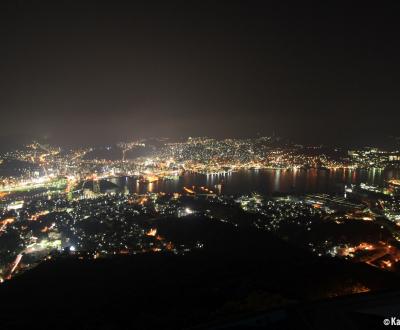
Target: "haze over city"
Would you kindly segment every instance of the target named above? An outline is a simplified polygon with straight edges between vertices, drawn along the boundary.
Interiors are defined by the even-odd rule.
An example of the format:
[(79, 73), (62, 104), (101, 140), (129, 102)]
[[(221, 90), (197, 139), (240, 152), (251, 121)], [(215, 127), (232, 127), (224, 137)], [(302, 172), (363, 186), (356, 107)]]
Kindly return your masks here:
[(399, 49), (397, 38), (397, 5), (380, 6), (364, 4), (360, 6), (349, 3), (290, 3), (254, 1), (248, 5), (242, 1), (220, 2), (206, 1), (198, 2), (176, 1), (166, 2), (145, 1), (141, 2), (113, 1), (85, 1), (76, 2), (64, 1), (3, 1), (1, 7), (2, 74), (0, 79), (3, 125), (1, 134), (51, 136), (61, 142), (122, 140), (126, 138), (157, 136), (178, 137), (184, 136), (245, 137), (276, 134), (299, 140), (324, 143), (369, 142), (396, 134), (399, 102), (397, 81)]

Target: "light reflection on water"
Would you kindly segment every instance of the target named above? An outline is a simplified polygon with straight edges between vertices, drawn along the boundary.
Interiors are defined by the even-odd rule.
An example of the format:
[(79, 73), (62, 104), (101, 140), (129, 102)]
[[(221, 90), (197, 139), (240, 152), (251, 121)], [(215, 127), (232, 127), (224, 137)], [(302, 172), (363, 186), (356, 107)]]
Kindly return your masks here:
[(215, 185), (222, 184), (222, 194), (241, 194), (255, 192), (266, 194), (277, 193), (286, 193), (299, 194), (320, 192), (333, 193), (338, 193), (343, 192), (344, 185), (349, 184), (357, 184), (362, 182), (374, 185), (383, 185), (385, 181), (394, 178), (400, 178), (400, 169), (386, 170), (375, 169), (365, 170), (341, 169), (332, 170), (304, 169), (277, 170), (269, 169), (262, 169), (258, 170), (244, 170), (232, 173), (217, 175), (207, 175), (190, 173), (186, 173), (178, 179), (174, 180), (162, 180), (151, 183), (140, 183), (134, 178), (119, 178), (109, 179), (123, 190), (126, 186), (131, 193), (162, 192), (170, 193), (177, 192), (182, 192), (183, 187), (201, 186), (205, 186), (216, 191)]

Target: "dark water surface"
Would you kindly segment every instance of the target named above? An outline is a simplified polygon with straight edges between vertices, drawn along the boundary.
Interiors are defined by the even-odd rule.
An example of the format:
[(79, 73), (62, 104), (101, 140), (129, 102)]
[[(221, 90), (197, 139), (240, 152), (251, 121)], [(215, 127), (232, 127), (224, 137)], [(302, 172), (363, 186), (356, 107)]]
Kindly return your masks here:
[(182, 192), (183, 187), (202, 186), (218, 191), (217, 185), (220, 185), (221, 193), (230, 195), (233, 194), (244, 194), (253, 192), (257, 192), (262, 194), (285, 193), (298, 194), (323, 192), (328, 193), (343, 193), (345, 184), (354, 184), (365, 183), (373, 185), (384, 185), (387, 180), (394, 178), (400, 178), (400, 170), (382, 170), (378, 169), (362, 170), (339, 169), (335, 170), (309, 169), (280, 170), (268, 169), (260, 170), (244, 170), (228, 174), (218, 175), (207, 175), (191, 173), (186, 173), (178, 179), (174, 180), (162, 180), (151, 183), (141, 183), (135, 179), (127, 177), (109, 179), (123, 189), (127, 189), (130, 193), (163, 192), (169, 193), (178, 192)]

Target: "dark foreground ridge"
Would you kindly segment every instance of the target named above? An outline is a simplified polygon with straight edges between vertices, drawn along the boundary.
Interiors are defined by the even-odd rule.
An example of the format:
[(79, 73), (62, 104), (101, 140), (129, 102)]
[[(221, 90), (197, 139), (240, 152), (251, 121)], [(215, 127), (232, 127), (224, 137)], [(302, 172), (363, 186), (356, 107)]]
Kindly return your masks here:
[[(174, 241), (182, 240), (201, 241), (205, 247), (182, 256), (166, 253), (150, 253), (131, 256), (91, 260), (82, 260), (71, 257), (60, 257), (46, 262), (6, 283), (0, 287), (1, 306), (0, 329), (14, 329), (36, 325), (43, 329), (122, 329), (126, 328), (137, 329), (228, 328), (249, 328), (284, 329), (300, 328), (319, 329), (326, 316), (330, 313), (328, 324), (336, 329), (342, 324), (353, 329), (365, 329), (370, 325), (382, 324), (383, 317), (370, 317), (374, 313), (359, 312), (358, 306), (373, 308), (383, 301), (393, 305), (398, 293), (386, 293), (391, 299), (380, 298), (378, 293), (359, 294), (346, 298), (323, 299), (362, 291), (367, 288), (373, 291), (398, 288), (399, 278), (393, 273), (386, 272), (361, 264), (354, 264), (341, 260), (314, 257), (307, 252), (293, 247), (268, 233), (247, 228), (239, 228), (198, 217), (184, 219), (166, 219), (154, 224), (165, 238), (174, 233)], [(341, 317), (335, 318), (335, 312)]]

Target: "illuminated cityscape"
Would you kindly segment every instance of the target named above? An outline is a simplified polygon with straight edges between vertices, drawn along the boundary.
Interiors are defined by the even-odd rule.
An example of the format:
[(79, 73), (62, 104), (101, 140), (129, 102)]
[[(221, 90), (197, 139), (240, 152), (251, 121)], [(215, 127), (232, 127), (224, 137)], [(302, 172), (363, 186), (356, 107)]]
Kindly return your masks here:
[(400, 168), (399, 27), (400, 3), (249, 1), (115, 0), (111, 1), (5, 0), (0, 3), (0, 288), (1, 306), (0, 329), (83, 329), (87, 330), (134, 329), (192, 330), (196, 329), (357, 330), (388, 328), (400, 325)]
[[(201, 216), (238, 226), (244, 221), (261, 230), (267, 230), (309, 249), (318, 256), (329, 255), (367, 263), (379, 268), (395, 271), (399, 259), (400, 221), (399, 188), (396, 180), (400, 170), (399, 151), (364, 148), (354, 151), (295, 145), (268, 137), (249, 139), (232, 139), (190, 138), (181, 142), (173, 142), (168, 139), (158, 139), (158, 148), (145, 139), (98, 148), (68, 150), (35, 142), (1, 156), (1, 169), (4, 174), (1, 179), (1, 280), (3, 281), (52, 257), (68, 254), (81, 258), (102, 258), (120, 254), (133, 254), (166, 251), (181, 254), (203, 247), (205, 242), (192, 242), (188, 245), (179, 244), (157, 232), (157, 227), (152, 225), (155, 219), (174, 217)], [(266, 172), (273, 176), (274, 185), (262, 191), (224, 193), (233, 175), (253, 175), (255, 180), (263, 180), (260, 174)], [(306, 185), (312, 185), (314, 175), (320, 179), (327, 176), (339, 184), (339, 189), (322, 191), (312, 187), (296, 189), (294, 180), (290, 191), (282, 191), (280, 180), (289, 180), (288, 176), (293, 178), (306, 176)], [(243, 216), (251, 219), (239, 221), (230, 215), (230, 207), (244, 211)], [(144, 156), (129, 158), (129, 150), (143, 151), (147, 148), (152, 151)], [(346, 231), (353, 226), (360, 227), (356, 235), (347, 236)], [(367, 173), (366, 182), (356, 181), (353, 175), (360, 176), (362, 172)], [(379, 185), (371, 179), (371, 175), (384, 178)], [(323, 231), (332, 226), (340, 228), (334, 231)], [(199, 177), (205, 179), (205, 185), (199, 185)], [(331, 177), (339, 172), (342, 178)]]

